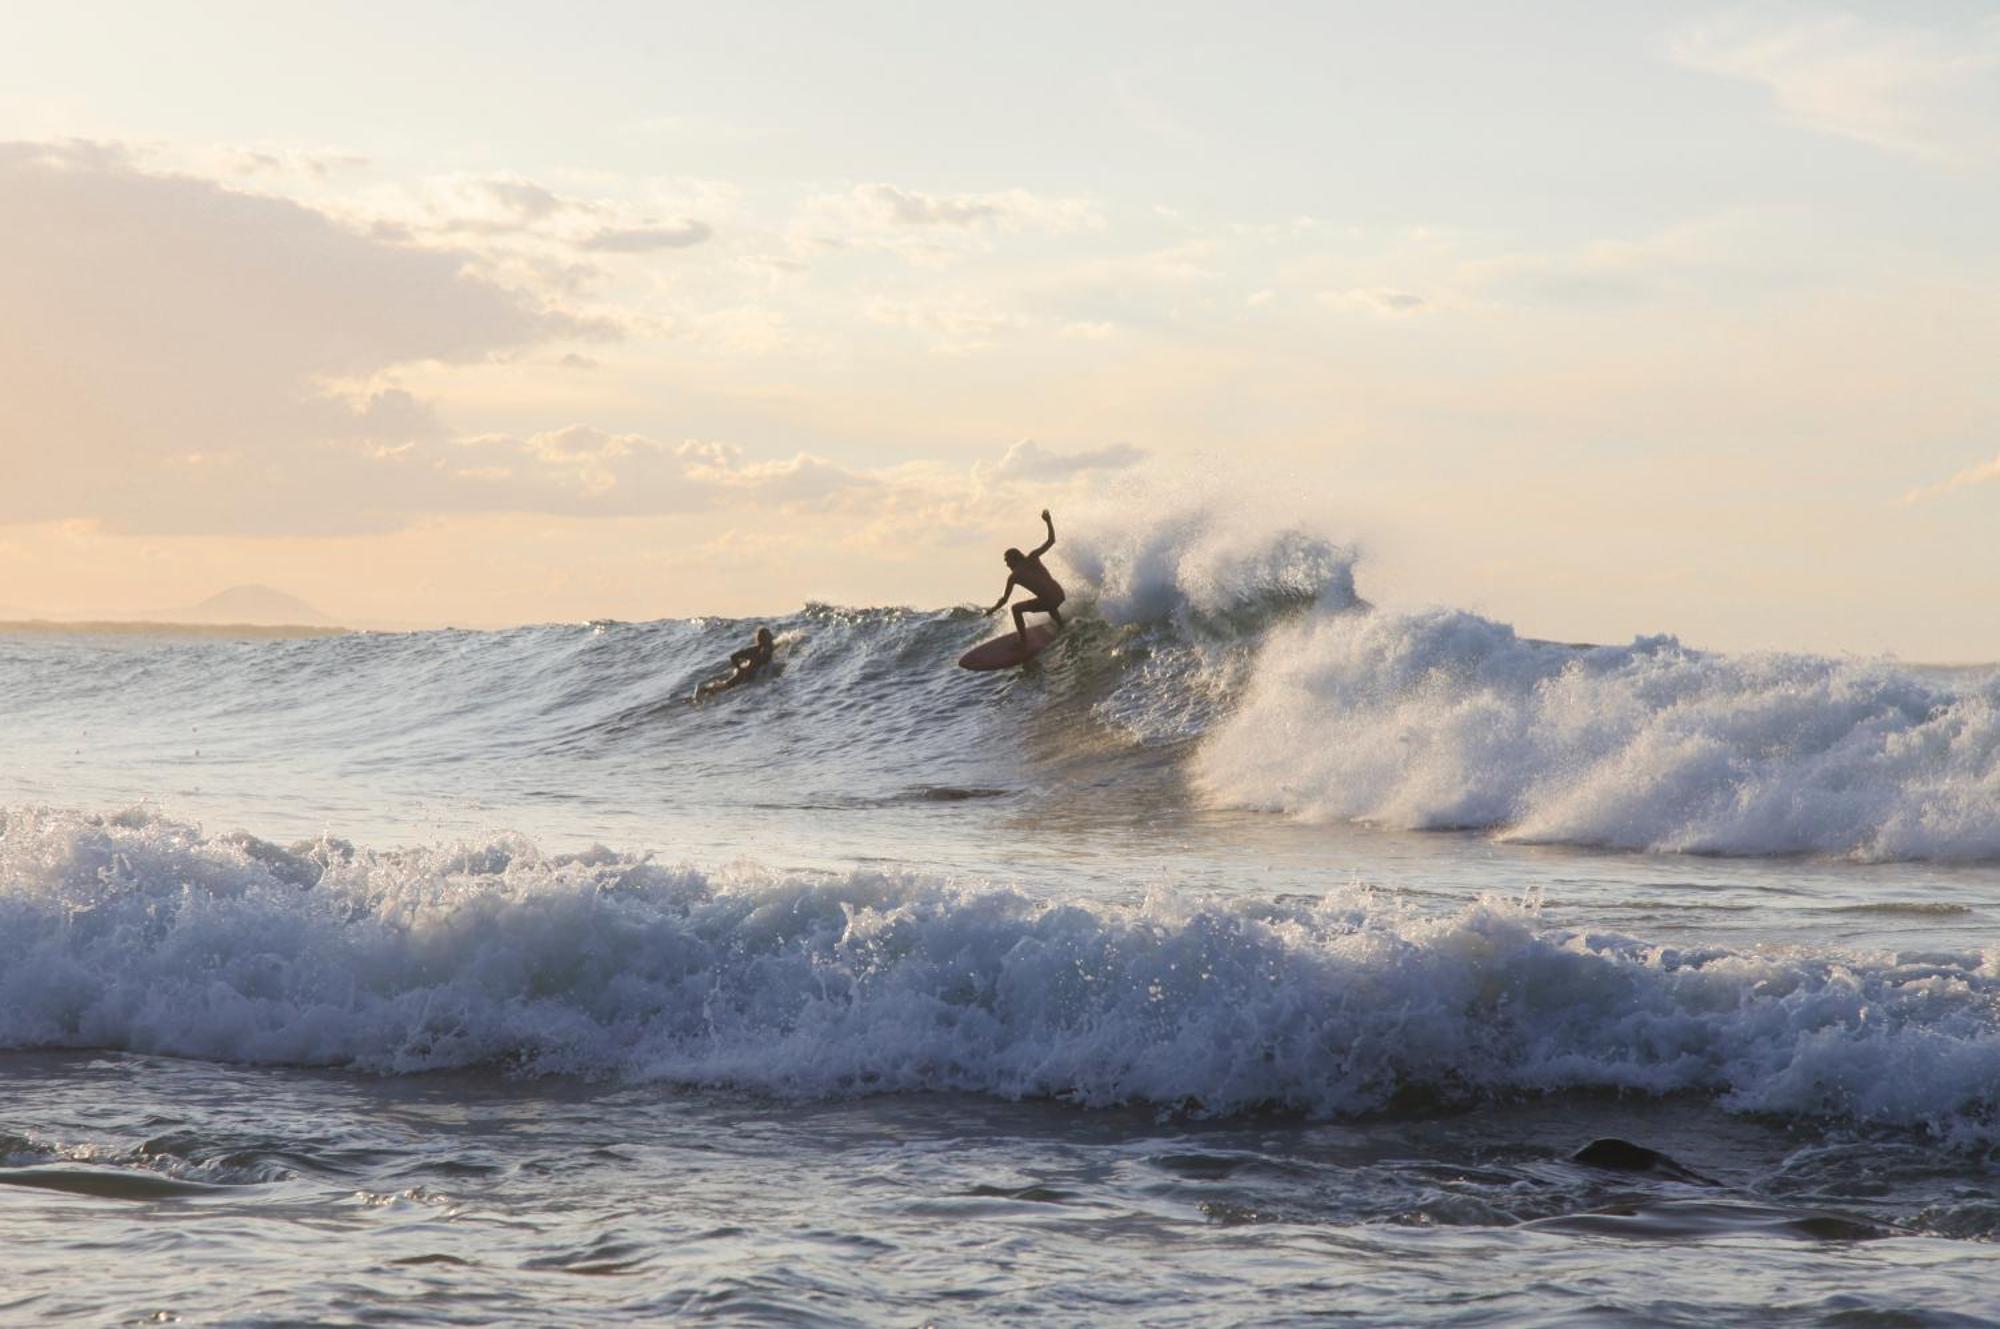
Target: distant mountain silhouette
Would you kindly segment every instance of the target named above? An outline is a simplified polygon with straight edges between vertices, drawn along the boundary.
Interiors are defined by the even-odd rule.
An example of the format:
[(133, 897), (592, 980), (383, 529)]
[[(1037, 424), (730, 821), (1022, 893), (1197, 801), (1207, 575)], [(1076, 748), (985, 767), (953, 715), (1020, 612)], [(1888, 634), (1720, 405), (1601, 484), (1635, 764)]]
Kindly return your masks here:
[(152, 621), (201, 624), (332, 626), (334, 621), (311, 605), (297, 597), (268, 586), (251, 584), (231, 587), (188, 607), (143, 615)]
[(0, 624), (11, 630), (145, 631), (153, 628), (258, 629), (254, 636), (297, 635), (283, 630), (300, 628), (308, 636), (348, 630), (304, 600), (269, 586), (251, 584), (231, 587), (190, 606), (132, 611), (77, 611), (50, 613), (0, 605)]

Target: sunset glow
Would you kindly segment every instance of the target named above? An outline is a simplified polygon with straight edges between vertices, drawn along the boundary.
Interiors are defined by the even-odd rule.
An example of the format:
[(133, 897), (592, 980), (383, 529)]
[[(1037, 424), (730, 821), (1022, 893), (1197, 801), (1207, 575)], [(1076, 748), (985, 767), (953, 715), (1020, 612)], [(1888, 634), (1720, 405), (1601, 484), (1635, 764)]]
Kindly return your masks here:
[(927, 8), (593, 5), (557, 34), (521, 6), (291, 10), (220, 4), (14, 6), (0, 67), (0, 443), (0, 617), (159, 611), (243, 582), (281, 587), (343, 622), (391, 626), (775, 611), (806, 602), (949, 604), (986, 594), (995, 551), (1042, 508), (1171, 501), (1225, 471), (1236, 503), (1285, 502), (1363, 551), (1372, 594), (1475, 607), (1566, 641), (1670, 630), (1695, 643), (1986, 659), (2000, 655), (2000, 616), (1962, 609), (2000, 595), (2000, 262), (2000, 23), (1980, 6), (1665, 11), (1651, 6), (1548, 7), (1531, 20), (1470, 5), (1404, 12), (1327, 6), (1031, 8), (972, 24)]

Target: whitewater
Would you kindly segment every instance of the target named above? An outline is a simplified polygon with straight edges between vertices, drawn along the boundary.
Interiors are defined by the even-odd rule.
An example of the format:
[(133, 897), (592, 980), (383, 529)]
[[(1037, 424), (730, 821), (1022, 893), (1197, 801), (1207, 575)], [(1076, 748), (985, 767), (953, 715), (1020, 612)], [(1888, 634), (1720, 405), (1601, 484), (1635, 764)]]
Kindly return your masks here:
[[(1666, 635), (1598, 646), (1532, 640), (1478, 613), (1369, 602), (1354, 549), (1313, 533), (1192, 509), (1058, 545), (1075, 621), (1035, 668), (975, 677), (952, 662), (996, 627), (968, 610), (812, 606), (767, 620), (675, 619), (284, 639), (0, 632), (0, 1321), (575, 1323), (669, 1317), (739, 1322), (1271, 1323), (1339, 1315), (1366, 1323), (1992, 1324), (2000, 1297), (2000, 669), (1698, 650)], [(780, 642), (771, 676), (695, 705), (693, 689), (765, 622)], [(1586, 1150), (1608, 1136), (1657, 1152)]]

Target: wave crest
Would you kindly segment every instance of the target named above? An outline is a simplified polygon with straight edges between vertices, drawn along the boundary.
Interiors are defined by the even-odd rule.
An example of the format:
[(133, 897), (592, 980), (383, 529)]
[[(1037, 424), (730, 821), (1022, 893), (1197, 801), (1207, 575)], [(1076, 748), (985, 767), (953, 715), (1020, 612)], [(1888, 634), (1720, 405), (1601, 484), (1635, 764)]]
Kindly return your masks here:
[(1314, 607), (1335, 611), (1360, 604), (1355, 581), (1356, 551), (1299, 526), (1272, 530), (1240, 514), (1232, 517), (1215, 508), (1181, 506), (1134, 522), (1102, 525), (1059, 546), (1065, 561), (1093, 592), (1100, 615), (1115, 625), (1165, 623), (1238, 631), (1261, 625), (1276, 613)]

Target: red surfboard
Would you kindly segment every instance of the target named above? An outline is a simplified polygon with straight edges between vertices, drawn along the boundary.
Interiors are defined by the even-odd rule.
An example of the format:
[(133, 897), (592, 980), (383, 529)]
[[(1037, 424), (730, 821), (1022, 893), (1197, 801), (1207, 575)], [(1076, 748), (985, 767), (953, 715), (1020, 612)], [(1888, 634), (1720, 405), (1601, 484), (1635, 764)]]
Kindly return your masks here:
[(958, 662), (961, 667), (975, 671), (988, 671), (1018, 666), (1034, 658), (1055, 639), (1057, 632), (1050, 624), (1042, 623), (1027, 628), (1025, 648), (1019, 634), (1012, 631), (983, 643), (964, 654)]

